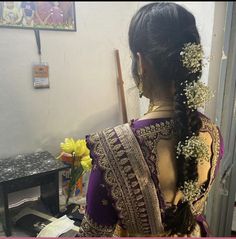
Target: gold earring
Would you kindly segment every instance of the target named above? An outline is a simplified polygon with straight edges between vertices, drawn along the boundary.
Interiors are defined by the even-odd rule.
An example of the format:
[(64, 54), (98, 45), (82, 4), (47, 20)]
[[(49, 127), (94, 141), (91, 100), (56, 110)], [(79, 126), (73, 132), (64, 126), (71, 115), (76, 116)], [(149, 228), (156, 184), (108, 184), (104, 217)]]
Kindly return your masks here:
[(143, 82), (141, 76), (141, 74), (139, 74), (139, 82), (138, 86), (139, 92), (139, 97), (142, 98), (144, 92), (143, 91)]

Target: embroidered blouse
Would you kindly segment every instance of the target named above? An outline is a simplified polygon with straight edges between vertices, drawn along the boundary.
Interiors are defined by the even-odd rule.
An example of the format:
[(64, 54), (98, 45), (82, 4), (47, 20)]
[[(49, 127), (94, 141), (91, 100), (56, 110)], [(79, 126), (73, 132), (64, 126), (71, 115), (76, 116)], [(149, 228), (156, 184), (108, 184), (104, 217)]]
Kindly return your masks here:
[[(165, 214), (165, 210), (168, 206), (165, 201), (161, 190), (158, 176), (159, 174), (156, 164), (158, 157), (156, 150), (157, 145), (160, 139), (171, 139), (173, 136), (173, 121), (169, 118), (159, 118), (161, 119), (133, 120), (128, 124), (106, 129), (104, 131), (90, 135), (86, 137), (87, 145), (89, 147), (93, 165), (88, 186), (86, 212), (80, 228), (80, 233), (76, 236), (85, 237), (130, 236), (163, 236), (167, 235), (164, 230)], [(197, 222), (197, 226), (192, 234), (187, 236), (205, 236), (209, 235), (209, 231), (207, 223), (202, 213), (206, 199), (219, 168), (219, 163), (224, 151), (223, 140), (218, 127), (211, 122), (208, 118), (203, 115), (201, 117), (203, 124), (201, 132), (208, 132), (211, 137), (211, 153), (210, 166), (208, 179), (205, 192), (201, 196), (194, 204), (193, 211)]]

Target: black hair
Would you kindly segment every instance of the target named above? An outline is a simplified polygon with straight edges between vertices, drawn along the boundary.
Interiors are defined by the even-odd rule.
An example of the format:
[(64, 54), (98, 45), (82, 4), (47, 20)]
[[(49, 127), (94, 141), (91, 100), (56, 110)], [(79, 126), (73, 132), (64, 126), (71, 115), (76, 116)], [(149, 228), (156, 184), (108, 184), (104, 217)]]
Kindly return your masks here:
[[(189, 109), (186, 104), (183, 103), (187, 101), (183, 91), (185, 81), (189, 82), (197, 81), (201, 76), (201, 68), (197, 73), (192, 73), (184, 67), (180, 59), (180, 54), (185, 43), (193, 43), (200, 44), (200, 37), (196, 25), (194, 16), (187, 10), (183, 7), (177, 4), (169, 2), (158, 2), (144, 5), (132, 18), (129, 29), (129, 43), (130, 49), (133, 55), (132, 68), (132, 72), (135, 80), (138, 81), (137, 58), (137, 51), (150, 63), (154, 70), (156, 75), (156, 82), (148, 82), (157, 86), (160, 84), (163, 85), (174, 84), (175, 88), (174, 103), (175, 110), (174, 113), (174, 130), (177, 143), (180, 141), (183, 142), (187, 137), (191, 137), (193, 133), (198, 137), (202, 123), (198, 111)], [(190, 234), (194, 229), (196, 222), (189, 202), (182, 202), (176, 207), (172, 207), (167, 210), (165, 215), (164, 222), (166, 230), (171, 230), (172, 234)], [(184, 182), (190, 180), (196, 181), (198, 179), (197, 164), (197, 159), (195, 158), (188, 160), (181, 154), (177, 160), (177, 188), (184, 186)]]

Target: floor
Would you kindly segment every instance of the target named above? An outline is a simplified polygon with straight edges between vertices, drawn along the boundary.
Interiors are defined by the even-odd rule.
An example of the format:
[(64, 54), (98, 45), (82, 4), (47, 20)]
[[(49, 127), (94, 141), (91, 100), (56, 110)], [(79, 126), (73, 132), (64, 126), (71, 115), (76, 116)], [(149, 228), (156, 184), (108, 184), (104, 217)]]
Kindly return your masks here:
[[(23, 208), (27, 207), (38, 210), (49, 213), (43, 208), (43, 205), (39, 202), (41, 201), (32, 201), (34, 202), (30, 202), (24, 203), (18, 207), (11, 209), (10, 208), (10, 212), (11, 218), (12, 218), (20, 212)], [(12, 225), (12, 237), (27, 237), (30, 235), (27, 235), (24, 231), (20, 230)], [(2, 225), (0, 222), (0, 237), (6, 236), (5, 235), (5, 234), (2, 227)]]
[[(13, 208), (10, 209), (10, 214), (11, 218), (13, 218), (21, 211), (25, 208), (28, 208), (36, 210), (51, 216), (50, 212), (44, 207), (43, 203), (39, 200), (37, 201), (27, 202), (20, 205), (20, 206)], [(12, 236), (10, 237), (30, 237), (30, 235), (23, 231), (13, 225), (12, 226)], [(60, 211), (64, 211), (62, 210), (65, 209), (65, 197), (61, 195), (60, 198)], [(3, 237), (5, 237), (5, 234), (2, 227), (2, 225), (0, 222), (0, 238)], [(74, 202), (76, 201), (71, 201)], [(76, 203), (78, 202), (77, 200)]]
[[(50, 214), (41, 202), (39, 199), (38, 201), (28, 202), (25, 203), (17, 207), (10, 210), (10, 213), (12, 218), (19, 213), (22, 209), (26, 207), (34, 209), (47, 214), (50, 215)], [(23, 231), (16, 227), (12, 226), (12, 237), (29, 237), (29, 235)], [(235, 206), (233, 218), (232, 227), (232, 232), (231, 236), (234, 237), (236, 237), (236, 203), (235, 201)], [(61, 195), (60, 198), (60, 206), (61, 212), (65, 207), (65, 200), (64, 196)], [(2, 227), (2, 225), (0, 222), (0, 238), (3, 237), (5, 237), (5, 234)], [(80, 202), (81, 200), (80, 201), (76, 201), (76, 203)], [(74, 202), (73, 200), (72, 202)]]

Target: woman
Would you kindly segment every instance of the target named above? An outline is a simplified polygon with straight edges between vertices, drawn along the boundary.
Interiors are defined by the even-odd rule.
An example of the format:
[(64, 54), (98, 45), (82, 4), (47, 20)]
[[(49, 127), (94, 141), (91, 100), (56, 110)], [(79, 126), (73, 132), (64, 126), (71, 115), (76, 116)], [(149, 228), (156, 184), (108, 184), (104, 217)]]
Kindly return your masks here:
[(206, 199), (215, 177), (223, 151), (223, 142), (218, 128), (207, 117), (196, 110), (209, 96), (209, 90), (199, 82), (203, 65), (202, 50), (194, 16), (184, 8), (174, 3), (151, 3), (141, 8), (132, 19), (129, 30), (129, 43), (132, 54), (132, 73), (141, 94), (150, 99), (150, 106), (148, 112), (140, 119), (87, 136), (87, 142), (93, 162), (93, 167), (88, 185), (86, 214), (81, 225), (79, 236), (209, 236), (207, 224), (202, 214)]

